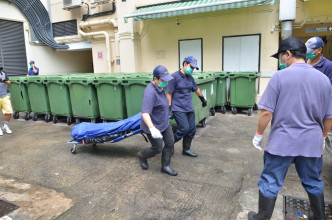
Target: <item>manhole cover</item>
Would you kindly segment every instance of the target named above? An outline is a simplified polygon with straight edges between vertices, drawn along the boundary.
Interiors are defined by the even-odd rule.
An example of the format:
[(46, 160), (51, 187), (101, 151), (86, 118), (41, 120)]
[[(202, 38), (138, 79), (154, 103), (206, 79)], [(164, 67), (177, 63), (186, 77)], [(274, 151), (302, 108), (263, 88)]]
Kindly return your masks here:
[(19, 209), (19, 207), (13, 204), (0, 199), (0, 217), (2, 217), (7, 214), (17, 209), (18, 207)]
[[(284, 216), (284, 220), (291, 220), (308, 219), (309, 217), (310, 204), (308, 199), (304, 199), (295, 197), (288, 196), (284, 196), (283, 208)], [(325, 200), (325, 212), (326, 220), (332, 220), (332, 203), (327, 203)], [(301, 215), (305, 217), (307, 218), (305, 218), (301, 217)]]

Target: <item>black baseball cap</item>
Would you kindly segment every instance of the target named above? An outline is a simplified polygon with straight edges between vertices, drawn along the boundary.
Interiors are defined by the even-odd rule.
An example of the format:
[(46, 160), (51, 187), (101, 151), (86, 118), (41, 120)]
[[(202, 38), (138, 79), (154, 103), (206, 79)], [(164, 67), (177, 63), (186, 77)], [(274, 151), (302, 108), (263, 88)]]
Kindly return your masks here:
[(271, 57), (278, 59), (279, 52), (280, 53), (288, 51), (286, 50), (293, 51), (302, 51), (305, 53), (307, 49), (303, 41), (297, 38), (291, 37), (286, 39), (285, 39), (280, 43), (279, 47), (278, 52), (272, 55)]

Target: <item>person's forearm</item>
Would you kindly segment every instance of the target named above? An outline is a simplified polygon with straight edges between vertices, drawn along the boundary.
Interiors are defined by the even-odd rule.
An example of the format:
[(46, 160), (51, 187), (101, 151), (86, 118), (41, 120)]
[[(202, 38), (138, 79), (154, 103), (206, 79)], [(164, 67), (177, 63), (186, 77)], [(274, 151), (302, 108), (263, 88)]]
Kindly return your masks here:
[(200, 89), (198, 88), (195, 92), (198, 97), (202, 97), (203, 96)]
[(172, 93), (168, 92), (167, 94), (169, 101), (169, 106), (171, 106), (172, 100)]
[(147, 113), (142, 113), (142, 117), (144, 122), (147, 126), (149, 129), (153, 127), (154, 126), (151, 119), (150, 115)]
[(324, 127), (323, 136), (325, 137), (330, 130), (331, 130), (332, 124), (332, 118), (326, 118), (328, 119), (324, 119), (323, 122)]
[(257, 130), (256, 132), (260, 134), (263, 134), (273, 115), (273, 112), (272, 112), (262, 109), (259, 116)]

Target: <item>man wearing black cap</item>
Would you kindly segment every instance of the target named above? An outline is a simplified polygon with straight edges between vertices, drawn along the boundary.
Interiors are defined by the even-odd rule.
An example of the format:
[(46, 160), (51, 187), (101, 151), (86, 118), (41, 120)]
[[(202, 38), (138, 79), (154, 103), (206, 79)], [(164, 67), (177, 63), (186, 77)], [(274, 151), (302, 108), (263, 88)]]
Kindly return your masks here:
[(271, 129), (264, 152), (264, 167), (258, 182), (259, 194), (259, 209), (258, 213), (252, 212), (248, 213), (248, 220), (267, 220), (271, 218), (278, 192), (283, 186), (284, 181), (289, 165), (294, 163), (295, 167), (305, 189), (308, 194), (313, 215), (313, 219), (325, 220), (324, 213), (323, 181), (320, 176), (322, 164), (323, 141), (332, 125), (332, 88), (329, 80), (324, 74), (305, 63), (306, 53), (306, 46), (300, 39), (294, 38), (287, 38), (280, 43), (278, 52), (272, 56), (279, 60), (279, 66), (281, 70), (275, 73), (271, 79), (259, 103), (259, 107), (262, 109), (259, 118), (256, 134), (252, 142), (254, 147), (261, 150), (264, 130), (272, 118)]
[(34, 61), (30, 61), (30, 66), (27, 76), (32, 76), (39, 75), (39, 68), (35, 66), (35, 62)]
[(202, 94), (195, 81), (192, 75), (191, 75), (194, 69), (198, 70), (197, 61), (193, 56), (189, 56), (183, 60), (183, 68), (172, 74), (174, 79), (170, 80), (167, 90), (168, 92), (169, 103), (170, 111), (172, 111), (178, 127), (174, 135), (175, 143), (183, 138), (183, 147), (182, 154), (186, 156), (197, 157), (197, 154), (192, 152), (190, 149), (192, 140), (194, 138), (196, 130), (195, 119), (195, 114), (191, 96), (191, 92), (195, 92), (201, 101), (204, 108), (207, 104), (207, 102)]

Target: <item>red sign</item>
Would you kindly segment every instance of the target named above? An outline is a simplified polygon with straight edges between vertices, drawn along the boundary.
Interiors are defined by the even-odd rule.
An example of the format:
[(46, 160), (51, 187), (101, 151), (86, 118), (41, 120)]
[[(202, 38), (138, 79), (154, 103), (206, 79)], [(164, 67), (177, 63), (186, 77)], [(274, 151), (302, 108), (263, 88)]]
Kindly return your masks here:
[(101, 59), (103, 58), (103, 53), (102, 52), (98, 52), (98, 58)]

